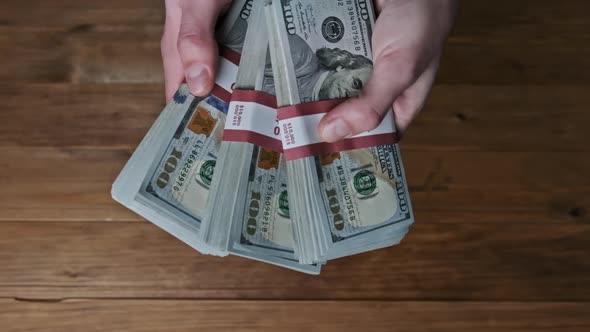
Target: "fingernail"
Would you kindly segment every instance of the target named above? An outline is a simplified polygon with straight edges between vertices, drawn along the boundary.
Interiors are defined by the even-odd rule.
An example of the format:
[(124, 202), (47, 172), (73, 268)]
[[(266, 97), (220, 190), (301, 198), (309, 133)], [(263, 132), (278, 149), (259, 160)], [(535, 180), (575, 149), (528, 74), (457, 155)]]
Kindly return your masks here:
[(208, 80), (209, 76), (207, 68), (203, 65), (199, 64), (195, 64), (186, 69), (185, 74), (189, 87), (192, 93), (198, 95), (203, 95), (206, 91), (206, 87), (208, 84)]
[(337, 118), (326, 124), (323, 129), (321, 135), (324, 140), (328, 142), (333, 142), (345, 138), (351, 134), (349, 127), (344, 120)]

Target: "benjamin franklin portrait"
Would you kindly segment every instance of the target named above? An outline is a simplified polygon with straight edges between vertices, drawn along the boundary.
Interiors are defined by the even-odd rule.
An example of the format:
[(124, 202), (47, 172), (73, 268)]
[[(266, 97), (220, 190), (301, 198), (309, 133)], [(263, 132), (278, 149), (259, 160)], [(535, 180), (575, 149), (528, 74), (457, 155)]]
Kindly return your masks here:
[[(338, 48), (321, 48), (314, 53), (304, 40), (293, 34), (289, 39), (294, 67), (300, 93), (301, 103), (329, 99), (347, 98), (358, 95), (368, 80), (373, 69), (372, 61), (361, 55), (356, 55)], [(266, 73), (271, 73), (269, 68)]]

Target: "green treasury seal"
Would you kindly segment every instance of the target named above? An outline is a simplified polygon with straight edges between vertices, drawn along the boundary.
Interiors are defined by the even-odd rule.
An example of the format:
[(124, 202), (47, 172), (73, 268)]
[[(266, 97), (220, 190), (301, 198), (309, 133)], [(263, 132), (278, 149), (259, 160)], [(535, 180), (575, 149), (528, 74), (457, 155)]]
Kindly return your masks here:
[(213, 175), (216, 162), (215, 160), (206, 160), (202, 165), (199, 171), (199, 175), (203, 183), (208, 186), (211, 184), (212, 177)]
[(362, 170), (356, 174), (353, 181), (354, 187), (357, 192), (362, 195), (369, 195), (374, 192), (377, 186), (375, 177), (373, 173), (367, 170)]

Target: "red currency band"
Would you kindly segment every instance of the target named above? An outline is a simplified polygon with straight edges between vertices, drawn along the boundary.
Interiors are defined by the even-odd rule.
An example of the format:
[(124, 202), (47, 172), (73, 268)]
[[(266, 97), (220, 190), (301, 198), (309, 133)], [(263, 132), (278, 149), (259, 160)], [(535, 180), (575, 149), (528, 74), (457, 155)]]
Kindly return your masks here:
[(399, 136), (395, 133), (391, 133), (389, 134), (383, 134), (346, 139), (332, 143), (322, 142), (284, 150), (284, 155), (287, 161), (289, 161), (312, 156), (316, 156), (338, 152), (359, 149), (368, 148), (378, 146), (395, 144), (399, 142)]
[(332, 109), (346, 100), (346, 98), (341, 99), (335, 99), (318, 101), (286, 106), (277, 109), (278, 119), (283, 120), (296, 117), (321, 113), (328, 113)]
[(225, 47), (221, 47), (220, 50), (220, 56), (228, 60), (236, 65), (239, 65), (241, 57), (241, 55), (237, 52), (229, 48)]
[(278, 152), (283, 152), (282, 143), (280, 140), (274, 139), (267, 136), (250, 131), (240, 130), (226, 129), (223, 133), (223, 141), (242, 142), (247, 142), (253, 144)]
[(232, 94), (231, 101), (238, 102), (251, 102), (263, 105), (272, 108), (277, 109), (277, 104), (276, 97), (270, 94), (261, 91), (251, 90), (247, 90), (235, 89)]
[(211, 94), (217, 97), (222, 100), (226, 103), (229, 103), (231, 98), (231, 93), (220, 86), (216, 84), (215, 84), (211, 92)]
[[(229, 61), (238, 67), (240, 61), (241, 55), (238, 53), (226, 47), (221, 47), (220, 52), (221, 57)], [(220, 86), (216, 84), (212, 89), (211, 94), (217, 97), (228, 104), (231, 98), (231, 93)]]

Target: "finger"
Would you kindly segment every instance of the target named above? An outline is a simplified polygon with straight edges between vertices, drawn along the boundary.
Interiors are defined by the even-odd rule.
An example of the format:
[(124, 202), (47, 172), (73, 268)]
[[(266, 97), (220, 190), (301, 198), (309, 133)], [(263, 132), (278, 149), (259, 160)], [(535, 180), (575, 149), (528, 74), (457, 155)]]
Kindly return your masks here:
[(359, 97), (347, 100), (330, 111), (321, 121), (318, 129), (321, 136), (326, 142), (333, 142), (377, 127), (397, 97), (413, 84), (417, 78), (415, 56), (410, 51), (394, 51), (390, 49), (386, 49), (377, 55), (372, 76), (363, 90)]
[(216, 72), (218, 51), (217, 45), (214, 35), (214, 30), (215, 24), (220, 13), (225, 5), (225, 1), (193, 0), (183, 0), (180, 5), (182, 12), (178, 37), (178, 49), (184, 72), (185, 78), (192, 93), (198, 96), (203, 96), (210, 92), (213, 86)]
[(402, 133), (407, 129), (409, 125), (418, 114), (424, 106), (433, 85), (439, 64), (440, 57), (436, 57), (428, 66), (422, 75), (418, 78), (414, 84), (405, 91), (394, 101), (393, 106), (395, 123), (398, 131)]
[(166, 0), (166, 15), (163, 35), (161, 41), (161, 53), (163, 62), (166, 100), (169, 101), (172, 97), (184, 79), (184, 72), (177, 45), (180, 23), (181, 11), (177, 4), (177, 1)]

